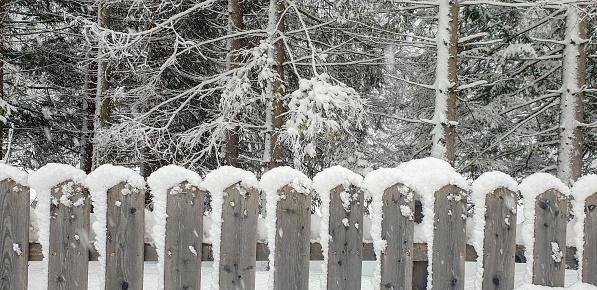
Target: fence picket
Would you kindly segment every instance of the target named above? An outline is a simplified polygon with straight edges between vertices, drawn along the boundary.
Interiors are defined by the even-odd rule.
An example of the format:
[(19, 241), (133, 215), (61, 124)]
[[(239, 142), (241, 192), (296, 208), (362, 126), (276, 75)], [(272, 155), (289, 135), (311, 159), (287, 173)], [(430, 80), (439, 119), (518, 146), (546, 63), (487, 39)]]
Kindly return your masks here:
[[(166, 211), (167, 215), (166, 222), (164, 267), (164, 289), (200, 289), (201, 277), (201, 253), (202, 243), (204, 199), (204, 192), (200, 190), (196, 187), (185, 181), (179, 185), (168, 190)], [(177, 191), (176, 194), (169, 194), (175, 187)]]
[(68, 180), (53, 187), (51, 191), (52, 203), (50, 207), (50, 226), (49, 265), (49, 273), (48, 285), (49, 289), (87, 289), (88, 285), (89, 236), (90, 210), (90, 201), (88, 191), (81, 185), (70, 180)]
[[(345, 189), (343, 185), (339, 185), (330, 191), (330, 202), (329, 233), (332, 243), (329, 244), (327, 270), (327, 284), (328, 290), (339, 289), (360, 289), (362, 272), (363, 235), (364, 201), (364, 192), (359, 188), (352, 185)], [(342, 192), (347, 192), (350, 199), (350, 203), (347, 210), (344, 208), (344, 204), (341, 195)]]
[(259, 192), (253, 188), (243, 188), (240, 183), (236, 183), (225, 190), (222, 208), (222, 219), (220, 249), (219, 279), (220, 289), (255, 289), (256, 253), (258, 213), (258, 206)]
[(483, 289), (513, 289), (514, 285), (516, 238), (517, 214), (516, 216), (517, 198), (516, 193), (503, 187), (494, 190), (492, 194), (486, 195), (485, 204), (486, 208), (485, 219), (484, 241), (483, 274)]
[[(381, 260), (381, 289), (411, 289), (413, 281), (413, 248), (414, 226), (414, 213), (415, 209), (414, 192), (400, 184), (396, 184), (385, 190), (382, 201), (383, 203), (382, 239), (387, 241), (386, 251), (382, 253)], [(401, 207), (409, 207), (411, 215), (403, 216)]]
[(584, 226), (584, 247), (583, 254), (582, 281), (597, 286), (597, 209), (596, 211), (597, 203), (597, 192), (585, 199), (585, 214), (586, 214)]
[(465, 191), (453, 185), (448, 185), (435, 192), (435, 211), (433, 240), (432, 281), (434, 289), (464, 289), (465, 276), (466, 230), (466, 195)]
[[(566, 241), (566, 230), (568, 219), (568, 198), (558, 191), (554, 189), (550, 189), (538, 196), (535, 201), (534, 248), (533, 275), (532, 284), (539, 285), (557, 287), (563, 287), (565, 275)], [(556, 254), (552, 249), (553, 243), (557, 243), (561, 254), (559, 262), (551, 255)]]
[(0, 289), (12, 290), (13, 289), (27, 289), (28, 279), (29, 232), (29, 188), (7, 178), (0, 182), (0, 241), (2, 241), (0, 252)]
[(275, 250), (274, 289), (283, 290), (307, 290), (309, 286), (310, 229), (310, 224), (311, 212), (310, 208), (311, 202), (311, 195), (298, 192), (288, 185), (278, 191), (282, 198), (278, 202), (276, 212), (276, 231)]
[(144, 235), (145, 230), (144, 225), (144, 190), (132, 188), (126, 182), (122, 182), (117, 185), (109, 189), (107, 195), (107, 224), (105, 289), (143, 289)]

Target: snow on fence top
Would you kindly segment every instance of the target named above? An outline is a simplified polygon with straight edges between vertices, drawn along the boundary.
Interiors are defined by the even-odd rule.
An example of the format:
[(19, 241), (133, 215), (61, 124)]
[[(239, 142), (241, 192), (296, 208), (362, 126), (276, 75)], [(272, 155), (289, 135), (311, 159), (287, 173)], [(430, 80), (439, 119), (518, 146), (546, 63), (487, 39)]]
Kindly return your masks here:
[(47, 286), (49, 249), (50, 227), (50, 215), (51, 193), (52, 188), (57, 185), (66, 181), (71, 180), (78, 184), (84, 185), (86, 174), (81, 170), (69, 165), (61, 164), (51, 163), (46, 165), (29, 175), (28, 182), (30, 187), (35, 190), (37, 194), (38, 202), (35, 212), (39, 219), (37, 220), (39, 228), (39, 240), (42, 246), (42, 251), (44, 263), (44, 284)]
[(533, 254), (534, 248), (534, 234), (535, 212), (535, 201), (538, 196), (551, 189), (554, 189), (566, 196), (570, 196), (570, 190), (561, 180), (550, 174), (546, 173), (535, 173), (522, 180), (518, 187), (523, 198), (524, 216), (523, 228), (521, 232), (522, 236), (522, 240), (525, 247), (525, 255), (527, 262), (527, 268), (525, 280), (527, 282), (531, 281), (533, 273), (533, 266), (534, 258)]
[[(98, 259), (102, 266), (100, 271), (104, 271), (100, 273), (100, 277), (104, 276), (106, 262), (106, 235), (107, 229), (106, 225), (107, 203), (107, 191), (120, 183), (125, 182), (134, 191), (144, 188), (146, 183), (143, 177), (133, 170), (120, 166), (114, 166), (110, 164), (106, 164), (99, 167), (89, 174), (86, 179), (86, 183), (90, 191), (96, 219), (92, 226), (93, 229), (96, 234), (96, 240), (94, 243), (99, 255)], [(130, 194), (131, 189), (125, 188), (120, 192), (124, 195)], [(103, 283), (100, 288), (104, 287)]]
[(0, 181), (2, 181), (6, 179), (10, 179), (19, 184), (24, 186), (28, 186), (28, 176), (27, 172), (21, 170), (15, 167), (2, 163), (0, 163)]
[[(496, 171), (487, 172), (478, 177), (473, 183), (471, 196), (474, 206), (473, 222), (474, 226), (472, 234), (472, 244), (477, 254), (477, 271), (475, 277), (475, 284), (478, 289), (482, 288), (483, 274), (484, 233), (485, 227), (485, 221), (486, 205), (485, 207), (486, 196), (492, 194), (497, 188), (504, 188), (517, 193), (518, 183), (511, 177), (504, 173)], [(513, 209), (516, 214), (516, 203), (512, 204)]]
[(203, 185), (211, 194), (211, 206), (212, 210), (211, 215), (212, 225), (210, 229), (210, 237), (212, 244), (212, 251), (214, 259), (212, 281), (212, 288), (218, 289), (219, 285), (220, 244), (222, 220), (222, 208), (224, 200), (224, 191), (231, 186), (238, 183), (242, 186), (239, 190), (243, 196), (245, 193), (244, 188), (258, 188), (259, 184), (255, 176), (252, 172), (229, 166), (224, 166), (212, 171), (206, 175)]
[(265, 195), (266, 199), (266, 226), (267, 230), (269, 255), (268, 257), (270, 268), (270, 276), (268, 284), (268, 289), (273, 289), (274, 278), (273, 276), (275, 264), (275, 250), (276, 228), (276, 217), (277, 203), (282, 197), (278, 194), (278, 190), (282, 189), (284, 186), (289, 185), (297, 192), (305, 194), (309, 194), (311, 189), (312, 183), (310, 179), (300, 171), (287, 166), (282, 166), (271, 169), (263, 174), (260, 181), (260, 187)]
[(178, 194), (184, 190), (178, 186), (184, 182), (188, 182), (187, 187), (193, 186), (200, 187), (202, 182), (201, 177), (196, 173), (190, 170), (174, 165), (169, 165), (160, 168), (151, 174), (147, 179), (148, 184), (154, 197), (153, 199), (154, 203), (155, 226), (153, 228), (153, 234), (158, 260), (159, 281), (158, 288), (163, 290), (164, 284), (163, 282), (164, 276), (165, 241), (166, 237), (166, 223), (167, 213), (166, 215), (168, 190), (171, 189), (170, 194)]
[[(321, 200), (321, 217), (319, 235), (319, 240), (322, 250), (324, 261), (321, 265), (324, 275), (327, 275), (327, 268), (330, 236), (329, 234), (330, 204), (330, 191), (340, 185), (344, 186), (344, 191), (340, 195), (345, 210), (349, 210), (350, 201), (350, 197), (348, 193), (349, 186), (353, 185), (358, 187), (362, 187), (363, 177), (341, 166), (333, 166), (318, 173), (313, 179), (313, 187)], [(322, 279), (321, 289), (327, 289), (327, 279)]]
[(581, 177), (577, 180), (572, 187), (571, 194), (574, 197), (571, 200), (572, 208), (572, 212), (576, 221), (573, 227), (575, 233), (574, 240), (574, 244), (577, 250), (579, 280), (582, 280), (583, 256), (585, 238), (585, 220), (586, 216), (585, 207), (585, 203), (586, 199), (597, 192), (597, 175), (592, 174)]

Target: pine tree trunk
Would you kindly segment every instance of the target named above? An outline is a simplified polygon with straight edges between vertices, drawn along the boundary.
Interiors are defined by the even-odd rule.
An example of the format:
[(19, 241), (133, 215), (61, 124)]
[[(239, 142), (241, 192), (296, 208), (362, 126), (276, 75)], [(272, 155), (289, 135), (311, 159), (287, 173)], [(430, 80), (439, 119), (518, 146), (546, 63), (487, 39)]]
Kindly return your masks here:
[[(6, 97), (4, 87), (4, 44), (2, 40), (0, 40), (0, 99), (6, 101)], [(4, 20), (6, 16), (5, 7), (4, 8), (5, 2), (2, 0), (0, 0), (0, 37), (4, 37)], [(0, 121), (0, 158), (2, 158), (3, 154), (4, 129), (6, 124), (2, 121)], [(1, 113), (6, 117), (8, 117), (5, 111)]]
[[(84, 90), (85, 99), (83, 101), (83, 110), (84, 116), (82, 124), (80, 156), (80, 169), (89, 174), (93, 169), (93, 150), (94, 146), (93, 142), (94, 132), (94, 123), (95, 109), (94, 94), (96, 90), (96, 85), (97, 77), (93, 72), (97, 72), (97, 63), (93, 61), (89, 63), (86, 73), (86, 82)], [(91, 55), (95, 55), (98, 53), (92, 48), (87, 54), (87, 58), (89, 59)]]
[[(109, 80), (108, 62), (105, 58), (106, 48), (102, 40), (98, 40), (97, 57), (97, 76), (95, 102), (94, 131), (96, 133), (101, 129), (109, 126), (111, 119), (111, 99), (107, 94), (110, 85)], [(100, 2), (98, 5), (98, 25), (103, 28), (108, 28), (110, 25), (110, 13), (109, 8), (106, 2)], [(107, 161), (101, 152), (97, 152), (99, 147), (94, 144), (93, 163), (92, 167), (95, 168)]]
[(587, 18), (582, 9), (574, 5), (569, 5), (566, 18), (565, 47), (563, 55), (561, 96), (560, 113), (560, 138), (558, 156), (557, 176), (566, 184), (570, 186), (581, 176), (583, 151), (583, 131), (581, 125), (584, 121), (584, 94), (582, 90), (585, 84), (586, 72), (586, 57), (585, 42), (587, 39)]
[[(228, 138), (226, 147), (225, 164), (232, 166), (236, 166), (237, 164), (239, 153), (239, 127), (237, 126), (228, 132)], [(241, 1), (237, 0), (229, 0), (228, 4), (229, 14), (229, 33), (233, 34), (242, 30), (243, 28), (243, 13)], [(242, 48), (242, 40), (236, 37), (228, 40), (229, 57), (227, 61), (228, 69), (237, 68), (241, 60), (237, 52)]]
[(437, 61), (435, 87), (435, 108), (433, 120), (435, 127), (432, 133), (433, 137), (432, 152), (432, 156), (447, 161), (454, 166), (455, 157), (454, 153), (455, 139), (455, 118), (456, 98), (457, 70), (458, 14), (459, 6), (457, 0), (439, 0), (438, 25), (438, 29), (436, 38), (437, 46)]
[[(281, 142), (278, 142), (279, 132), (281, 130), (283, 123), (283, 119), (282, 115), (285, 111), (282, 98), (285, 96), (284, 85), (284, 71), (283, 64), (285, 59), (284, 48), (284, 43), (281, 38), (276, 42), (274, 44), (274, 58), (275, 62), (274, 69), (280, 77), (274, 81), (273, 86), (272, 115), (271, 137), (270, 141), (271, 155), (269, 166), (270, 169), (283, 165), (283, 146)], [(285, 9), (284, 1), (271, 0), (270, 9), (275, 9), (274, 13), (270, 13), (270, 17), (275, 14), (275, 22), (272, 23), (278, 23), (277, 31), (284, 33), (285, 29), (284, 21), (281, 14)]]

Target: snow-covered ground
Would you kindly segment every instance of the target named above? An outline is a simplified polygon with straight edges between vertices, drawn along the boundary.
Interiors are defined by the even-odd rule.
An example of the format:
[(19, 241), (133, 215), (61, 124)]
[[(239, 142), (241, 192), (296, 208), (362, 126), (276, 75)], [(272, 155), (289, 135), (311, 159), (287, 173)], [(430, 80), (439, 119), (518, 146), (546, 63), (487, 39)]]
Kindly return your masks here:
[[(30, 262), (29, 271), (29, 289), (34, 290), (46, 289), (42, 284), (43, 266), (42, 262)], [(157, 289), (158, 279), (158, 271), (157, 262), (146, 262), (144, 273), (144, 289)], [(321, 289), (321, 279), (325, 278), (321, 268), (322, 261), (312, 261), (310, 264), (310, 270), (309, 289), (317, 290)], [(89, 290), (100, 290), (100, 264), (96, 260), (89, 263)], [(374, 289), (371, 283), (373, 278), (373, 272), (375, 265), (375, 261), (367, 261), (363, 263), (363, 269), (362, 290)], [(258, 262), (256, 276), (256, 289), (266, 289), (268, 284), (269, 274), (265, 269), (265, 262)], [(212, 262), (203, 262), (202, 267), (202, 277), (201, 279), (202, 289), (210, 289), (211, 276), (213, 271)], [(474, 285), (473, 281), (476, 268), (476, 262), (466, 262), (466, 274), (465, 289), (474, 289)], [(516, 264), (515, 286), (519, 287), (523, 285), (523, 279), (526, 264)], [(569, 286), (578, 281), (577, 271), (566, 270), (566, 286)], [(597, 289), (597, 287), (574, 285), (567, 289)], [(525, 286), (518, 289), (556, 289), (558, 288), (536, 287), (529, 287)]]

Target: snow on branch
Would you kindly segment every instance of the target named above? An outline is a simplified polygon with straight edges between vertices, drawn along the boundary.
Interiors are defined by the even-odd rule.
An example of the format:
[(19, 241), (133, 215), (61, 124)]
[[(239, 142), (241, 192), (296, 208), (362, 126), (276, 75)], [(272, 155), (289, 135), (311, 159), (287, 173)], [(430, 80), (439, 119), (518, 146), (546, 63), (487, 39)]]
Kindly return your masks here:
[(487, 36), (489, 36), (489, 33), (485, 32), (480, 32), (482, 33), (477, 33), (469, 36), (463, 37), (461, 37), (458, 41), (459, 44), (465, 43), (477, 38), (481, 38)]
[(303, 79), (299, 80), (299, 88), (290, 95), (289, 109), (288, 113), (289, 117), (284, 126), (282, 137), (291, 143), (294, 152), (299, 161), (304, 156), (315, 157), (317, 139), (323, 135), (334, 139), (339, 138), (343, 132), (349, 132), (362, 127), (361, 122), (365, 112), (362, 100), (355, 90), (340, 82), (334, 81), (325, 73), (309, 79)]
[(484, 85), (489, 83), (485, 80), (482, 80), (478, 81), (471, 83), (459, 86), (456, 90), (458, 91), (463, 90), (470, 89), (475, 87)]

